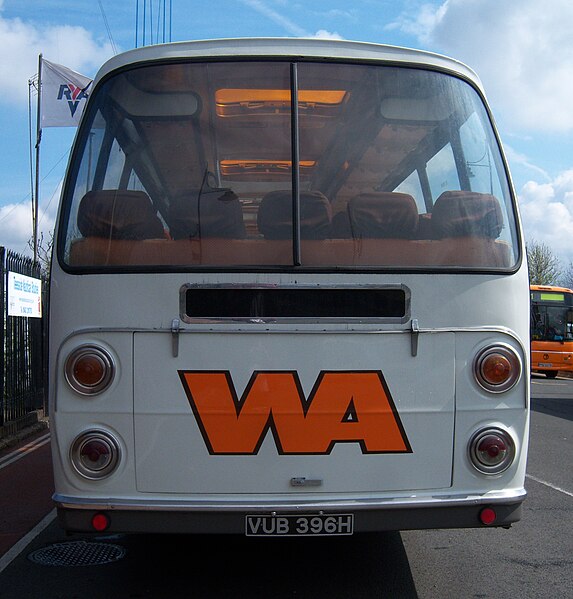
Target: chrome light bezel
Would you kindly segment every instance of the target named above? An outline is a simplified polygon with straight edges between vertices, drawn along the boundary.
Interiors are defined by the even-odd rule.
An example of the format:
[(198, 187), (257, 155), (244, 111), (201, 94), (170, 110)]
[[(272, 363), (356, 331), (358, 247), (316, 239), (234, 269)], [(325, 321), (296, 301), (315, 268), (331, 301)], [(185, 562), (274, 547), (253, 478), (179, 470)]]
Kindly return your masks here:
[[(510, 390), (517, 384), (521, 377), (522, 373), (522, 362), (516, 351), (510, 345), (496, 343), (483, 348), (476, 354), (473, 364), (473, 370), (475, 379), (480, 386), (485, 390), (492, 393), (502, 393)], [(510, 363), (512, 370), (510, 377), (505, 381), (499, 384), (492, 384), (484, 377), (483, 370), (485, 360), (494, 354), (498, 354), (507, 359)]]
[[(474, 468), (483, 475), (498, 475), (509, 469), (514, 462), (516, 454), (516, 445), (511, 435), (503, 429), (496, 427), (487, 427), (479, 430), (472, 436), (468, 445), (468, 453), (470, 461)], [(494, 465), (490, 465), (483, 462), (480, 458), (478, 452), (478, 447), (481, 441), (489, 435), (496, 436), (502, 438), (507, 447), (507, 453), (499, 463)]]
[[(66, 359), (64, 370), (65, 378), (67, 382), (73, 390), (82, 395), (87, 396), (92, 396), (97, 395), (108, 389), (114, 379), (116, 369), (114, 359), (108, 351), (100, 346), (93, 344), (85, 344), (76, 348), (70, 353)], [(104, 370), (104, 375), (95, 385), (86, 385), (77, 380), (74, 374), (75, 367), (79, 360), (87, 356), (91, 356), (100, 362)]]
[[(84, 432), (77, 436), (71, 446), (70, 451), (70, 460), (73, 467), (76, 472), (83, 477), (90, 480), (100, 480), (109, 476), (115, 471), (120, 461), (121, 455), (120, 445), (116, 438), (106, 431), (96, 429), (92, 429)], [(101, 442), (108, 448), (110, 458), (108, 463), (101, 467), (95, 468), (91, 468), (82, 461), (81, 457), (81, 453), (86, 444), (93, 441)]]

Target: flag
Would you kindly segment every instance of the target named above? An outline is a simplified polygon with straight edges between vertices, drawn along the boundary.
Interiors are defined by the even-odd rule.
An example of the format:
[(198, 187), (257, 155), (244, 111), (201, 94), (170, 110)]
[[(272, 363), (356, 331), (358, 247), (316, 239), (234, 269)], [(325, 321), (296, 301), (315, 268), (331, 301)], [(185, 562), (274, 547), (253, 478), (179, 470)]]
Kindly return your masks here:
[(44, 127), (58, 127), (77, 126), (91, 88), (92, 80), (64, 66), (42, 59), (41, 66), (40, 129)]

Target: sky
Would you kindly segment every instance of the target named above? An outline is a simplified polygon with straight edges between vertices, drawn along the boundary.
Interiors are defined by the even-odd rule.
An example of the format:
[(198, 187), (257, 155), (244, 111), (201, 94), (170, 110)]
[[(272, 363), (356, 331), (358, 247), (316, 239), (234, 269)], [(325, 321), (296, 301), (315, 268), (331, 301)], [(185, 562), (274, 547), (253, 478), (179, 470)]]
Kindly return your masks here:
[[(171, 6), (172, 18), (165, 35), (173, 41), (241, 37), (318, 37), (372, 42), (417, 48), (452, 56), (473, 68), (481, 78), (509, 161), (527, 241), (547, 244), (566, 268), (573, 260), (573, 34), (573, 0), (434, 0), (208, 0), (55, 0), (0, 0), (0, 209), (0, 245), (29, 255), (28, 241), (32, 238), (30, 121), (35, 122), (36, 96), (29, 101), (29, 81), (38, 71), (38, 55), (93, 78), (101, 64), (116, 53), (142, 45), (144, 30), (147, 44), (163, 40), (163, 28), (157, 18), (159, 8)], [(75, 130), (71, 128), (45, 128), (41, 137), (39, 227), (47, 240), (54, 225), (62, 180)], [(147, 24), (142, 23), (144, 4)]]

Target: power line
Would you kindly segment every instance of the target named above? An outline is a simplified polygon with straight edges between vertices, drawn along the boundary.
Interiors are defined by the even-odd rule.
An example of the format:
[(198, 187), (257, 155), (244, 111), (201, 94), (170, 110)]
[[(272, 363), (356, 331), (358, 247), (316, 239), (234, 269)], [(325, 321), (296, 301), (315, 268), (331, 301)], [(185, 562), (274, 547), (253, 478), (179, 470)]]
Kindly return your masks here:
[[(0, 218), (0, 222), (2, 222), (16, 210), (18, 206), (29, 200), (33, 194), (28, 193), (24, 198), (14, 204), (10, 210)], [(70, 149), (68, 148), (55, 164), (51, 168), (42, 178), (41, 180), (42, 184), (62, 161), (65, 157), (69, 155)]]
[(101, 0), (98, 0), (98, 2), (102, 16), (107, 32), (110, 41), (114, 54), (117, 54), (117, 50), (111, 31)]
[(135, 0), (135, 48), (139, 47), (140, 41), (142, 46), (147, 45), (149, 39), (150, 44), (172, 42), (172, 22), (173, 0), (167, 0)]

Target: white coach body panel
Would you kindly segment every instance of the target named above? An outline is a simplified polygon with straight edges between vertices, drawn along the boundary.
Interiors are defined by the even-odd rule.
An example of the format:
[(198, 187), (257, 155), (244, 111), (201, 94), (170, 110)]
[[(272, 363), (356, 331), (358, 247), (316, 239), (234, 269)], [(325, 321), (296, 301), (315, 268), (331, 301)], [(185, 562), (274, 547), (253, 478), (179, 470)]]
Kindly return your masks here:
[[(409, 333), (266, 333), (257, 334), (209, 333), (181, 334), (178, 359), (172, 359), (170, 334), (136, 333), (134, 345), (135, 379), (135, 425), (137, 480), (138, 490), (148, 492), (201, 493), (301, 493), (291, 485), (291, 479), (304, 477), (321, 482), (311, 491), (329, 493), (375, 493), (379, 491), (451, 487), (454, 410), (454, 356), (453, 335), (444, 333), (424, 337), (420, 342), (419, 357), (411, 358)], [(178, 375), (176, 371), (228, 372), (239, 398), (243, 395), (255, 372), (278, 374), (290, 379), (293, 373), (299, 379), (305, 400), (309, 401), (320, 373), (338, 373), (352, 380), (353, 373), (369, 372), (384, 378), (411, 449), (397, 448), (386, 453), (364, 453), (358, 442), (337, 442), (322, 455), (280, 454), (271, 430), (267, 430), (261, 445), (253, 455), (211, 455), (208, 450)], [(345, 426), (358, 428), (357, 435), (363, 434), (360, 420), (370, 416), (362, 413), (356, 397), (356, 412)], [(431, 364), (435, 354), (443, 357), (446, 368), (435, 369)], [(274, 413), (277, 441), (283, 433), (280, 427), (281, 417), (289, 416)], [(342, 419), (353, 397), (349, 395), (338, 419)], [(404, 376), (406, 371), (421, 372), (421, 376)], [(433, 432), (431, 436), (426, 434), (429, 427)]]
[(479, 78), (456, 60), (424, 52), (356, 42), (262, 39), (197, 41), (142, 48), (111, 58), (96, 76), (71, 155), (57, 222), (50, 287), (50, 406), (57, 508), (63, 525), (69, 531), (234, 532), (244, 534), (348, 534), (353, 531), (510, 525), (518, 520), (523, 499), (529, 424), (529, 292), (523, 235), (508, 169)]

